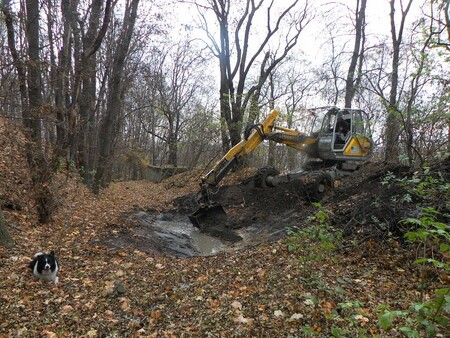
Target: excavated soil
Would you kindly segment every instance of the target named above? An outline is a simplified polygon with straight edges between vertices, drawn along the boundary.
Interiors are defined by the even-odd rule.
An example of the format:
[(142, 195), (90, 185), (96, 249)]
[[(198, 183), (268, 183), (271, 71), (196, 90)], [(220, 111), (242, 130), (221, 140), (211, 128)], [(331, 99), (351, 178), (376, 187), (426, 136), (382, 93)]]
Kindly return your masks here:
[[(305, 195), (305, 189), (300, 181), (295, 181), (275, 187), (261, 188), (254, 187), (252, 176), (238, 184), (222, 186), (213, 198), (222, 205), (227, 214), (228, 218), (207, 219), (205, 230), (225, 238), (238, 229), (243, 229), (256, 225), (267, 231), (274, 230), (281, 236), (286, 233), (286, 228), (304, 226), (307, 218), (315, 213), (317, 209)], [(341, 181), (339, 187), (327, 191), (320, 204), (333, 212), (333, 223), (346, 229), (349, 235), (356, 232), (359, 220), (367, 217), (384, 221), (390, 220), (388, 226), (392, 230), (408, 210), (396, 210), (403, 207), (401, 204), (393, 205), (389, 202), (396, 196), (403, 193), (397, 186), (383, 186), (381, 182), (389, 171), (400, 169), (390, 168), (378, 163), (371, 163), (364, 166), (357, 172)], [(176, 199), (175, 207), (179, 212), (188, 213), (196, 209), (195, 193)]]
[[(220, 187), (211, 199), (220, 204), (226, 214), (215, 212), (207, 213), (208, 217), (200, 220), (201, 233), (211, 236), (200, 239), (205, 243), (221, 240), (216, 248), (202, 253), (193, 237), (198, 237), (200, 230), (191, 226), (188, 216), (197, 210), (196, 189), (191, 189), (192, 192), (175, 198), (167, 209), (158, 211), (150, 210), (127, 215), (138, 224), (132, 231), (108, 238), (106, 244), (116, 247), (132, 246), (144, 251), (186, 257), (215, 254), (222, 251), (240, 249), (283, 238), (288, 234), (288, 229), (305, 227), (309, 225), (308, 219), (317, 212), (318, 206), (312, 203), (305, 194), (304, 185), (299, 181), (295, 181), (275, 187), (259, 188), (254, 186), (252, 175), (247, 175)], [(419, 214), (412, 194), (413, 202), (402, 199), (410, 193), (402, 186), (387, 181), (386, 177), (392, 173), (399, 177), (406, 177), (410, 174), (404, 167), (392, 167), (379, 163), (367, 163), (351, 176), (342, 180), (339, 186), (326, 192), (319, 204), (331, 212), (331, 224), (343, 231), (344, 239), (361, 243), (368, 240), (375, 240), (381, 243), (388, 237), (396, 236), (401, 240), (406, 229), (401, 220)], [(439, 171), (448, 174), (448, 161), (441, 164)], [(179, 182), (178, 178), (172, 178), (171, 182)], [(161, 218), (168, 221), (161, 222)]]
[[(252, 176), (238, 184), (222, 186), (212, 198), (223, 207), (227, 216), (211, 217), (201, 220), (204, 231), (227, 240), (236, 241), (236, 233), (240, 230), (252, 227), (258, 227), (260, 232), (274, 233), (274, 239), (277, 239), (285, 233), (286, 228), (301, 224), (310, 213), (312, 207), (310, 202), (302, 194), (303, 184), (293, 182), (275, 187), (259, 188), (254, 186)], [(176, 199), (175, 206), (178, 210), (184, 213), (192, 213), (197, 207), (195, 200), (195, 193)]]

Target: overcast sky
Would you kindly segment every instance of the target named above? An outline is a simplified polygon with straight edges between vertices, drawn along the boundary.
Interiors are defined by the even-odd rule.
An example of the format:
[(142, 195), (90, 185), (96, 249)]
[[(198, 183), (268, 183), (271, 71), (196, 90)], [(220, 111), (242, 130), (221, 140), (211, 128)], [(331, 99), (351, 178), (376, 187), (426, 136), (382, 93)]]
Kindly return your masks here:
[[(356, 7), (356, 0), (338, 0), (334, 1), (326, 0), (308, 0), (316, 15), (312, 22), (307, 26), (301, 35), (297, 48), (306, 53), (307, 58), (314, 62), (320, 62), (328, 41), (330, 32), (324, 27), (328, 24), (340, 31), (341, 38), (352, 42), (351, 21), (353, 17), (350, 11), (354, 11)], [(366, 14), (366, 32), (371, 40), (379, 40), (390, 36), (389, 14), (390, 10), (389, 0), (368, 0)], [(174, 15), (179, 19), (175, 20), (180, 24), (198, 24), (198, 14), (195, 7), (177, 3), (174, 8)], [(421, 14), (420, 7), (422, 0), (414, 0), (408, 18), (409, 24)], [(194, 36), (205, 39), (205, 33), (200, 30), (195, 30), (189, 33), (193, 38)], [(275, 5), (278, 1), (284, 8), (291, 2), (286, 0), (275, 0)], [(259, 24), (261, 25), (261, 31), (265, 30), (265, 19), (261, 19)], [(400, 13), (400, 0), (397, 1), (396, 7), (398, 16)], [(211, 13), (211, 30), (215, 22), (215, 18)], [(261, 15), (266, 14), (262, 10)]]

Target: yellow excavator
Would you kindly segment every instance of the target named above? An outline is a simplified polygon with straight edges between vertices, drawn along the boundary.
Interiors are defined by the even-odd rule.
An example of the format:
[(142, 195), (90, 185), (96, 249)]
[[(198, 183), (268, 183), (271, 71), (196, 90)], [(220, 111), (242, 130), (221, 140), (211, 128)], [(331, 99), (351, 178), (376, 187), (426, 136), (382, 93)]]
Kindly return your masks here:
[(243, 140), (237, 144), (231, 149), (215, 164), (211, 170), (201, 177), (200, 184), (200, 191), (197, 197), (198, 209), (189, 216), (190, 222), (201, 230), (205, 229), (204, 221), (213, 219), (225, 214), (223, 207), (211, 199), (211, 192), (217, 189), (221, 181), (231, 169), (240, 163), (245, 155), (251, 153), (258, 145), (267, 140), (286, 145), (307, 154), (310, 160), (302, 169), (284, 174), (280, 174), (275, 168), (267, 167), (259, 169), (254, 178), (254, 184), (258, 187), (273, 187), (296, 180), (301, 180), (305, 187), (308, 198), (312, 201), (319, 201), (327, 188), (335, 186), (335, 181), (357, 170), (360, 164), (369, 158), (373, 149), (373, 142), (371, 135), (368, 115), (363, 110), (345, 108), (327, 107), (320, 112), (315, 111), (310, 133), (306, 133), (276, 125), (276, 121), (280, 113), (280, 110), (273, 110), (262, 123), (254, 125), (246, 129)]

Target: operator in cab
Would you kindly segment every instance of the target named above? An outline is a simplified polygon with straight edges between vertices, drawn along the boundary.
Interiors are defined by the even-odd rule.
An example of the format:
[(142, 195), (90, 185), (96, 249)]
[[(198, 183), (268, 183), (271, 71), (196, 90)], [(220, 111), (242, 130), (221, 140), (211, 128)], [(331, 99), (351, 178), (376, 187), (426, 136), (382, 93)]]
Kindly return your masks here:
[(337, 143), (343, 144), (345, 141), (347, 135), (350, 130), (350, 125), (348, 121), (344, 119), (343, 118), (341, 111), (337, 116), (337, 120), (336, 124), (335, 131), (337, 135), (336, 142)]

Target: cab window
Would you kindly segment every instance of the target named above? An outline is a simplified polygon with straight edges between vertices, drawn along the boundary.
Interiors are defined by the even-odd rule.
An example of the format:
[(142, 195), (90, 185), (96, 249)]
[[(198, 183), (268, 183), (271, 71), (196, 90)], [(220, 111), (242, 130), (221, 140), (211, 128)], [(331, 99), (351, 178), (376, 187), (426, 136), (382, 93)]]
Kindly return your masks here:
[(331, 133), (333, 132), (336, 118), (336, 115), (334, 114), (326, 114), (323, 121), (322, 128), (321, 132), (325, 134), (327, 133)]

